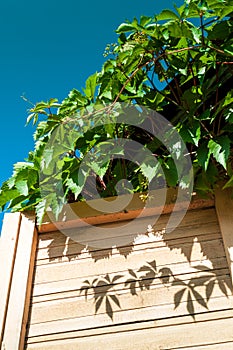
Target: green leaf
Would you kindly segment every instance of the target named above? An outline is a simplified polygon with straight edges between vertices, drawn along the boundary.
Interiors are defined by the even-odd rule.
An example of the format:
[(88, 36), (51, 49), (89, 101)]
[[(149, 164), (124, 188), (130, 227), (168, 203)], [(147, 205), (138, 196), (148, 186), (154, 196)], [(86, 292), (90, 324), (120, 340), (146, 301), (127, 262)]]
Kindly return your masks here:
[(196, 26), (191, 26), (190, 29), (192, 33), (193, 37), (193, 38), (197, 44), (201, 43), (202, 38), (202, 34), (200, 29), (195, 27)]
[(46, 212), (47, 208), (49, 205), (49, 203), (47, 203), (47, 198), (43, 198), (36, 206), (35, 209), (37, 218), (37, 222), (39, 226), (42, 224), (44, 216)]
[(230, 143), (231, 145), (230, 139), (226, 136), (221, 136), (214, 141), (213, 139), (210, 140), (208, 144), (208, 147), (211, 153), (217, 161), (218, 162), (226, 169), (227, 165), (227, 161), (230, 153)]
[(140, 19), (140, 25), (144, 27), (146, 26), (151, 22), (152, 18), (147, 16), (141, 16)]
[(221, 14), (219, 18), (219, 20), (221, 20), (225, 17), (231, 15), (232, 15), (233, 11), (233, 5), (227, 5), (229, 6), (224, 6), (221, 12)]
[(108, 160), (107, 162), (103, 164), (102, 161), (99, 163), (96, 161), (91, 163), (92, 170), (98, 175), (102, 178), (106, 173), (109, 167), (109, 165), (110, 161)]
[(121, 33), (130, 32), (128, 31), (133, 31), (135, 30), (134, 26), (130, 25), (132, 24), (127, 23), (123, 23), (117, 28), (116, 33), (120, 34)]
[(167, 185), (173, 187), (177, 186), (178, 179), (178, 175), (176, 166), (173, 159), (172, 158), (168, 158), (164, 164), (163, 169), (167, 183)]
[(153, 178), (157, 175), (160, 168), (160, 163), (158, 162), (156, 163), (154, 159), (150, 157), (146, 158), (145, 158), (144, 162), (141, 164), (140, 168), (142, 172), (143, 175), (147, 178), (149, 182), (151, 182)]
[(35, 125), (37, 123), (38, 119), (38, 113), (32, 113), (30, 114), (29, 114), (26, 120), (26, 125), (27, 125), (29, 124), (32, 119), (33, 121), (33, 125)]
[(213, 26), (212, 26), (211, 30), (208, 30), (207, 28), (208, 34), (208, 39), (213, 40), (218, 40), (216, 39), (223, 40), (230, 34), (230, 27), (227, 21), (223, 21), (225, 22), (220, 22)]
[(0, 192), (0, 207), (3, 210), (7, 203), (12, 200), (16, 198), (21, 195), (17, 189), (9, 189), (4, 183)]
[(179, 20), (179, 16), (174, 12), (168, 9), (164, 9), (159, 15), (156, 15), (156, 17), (158, 21), (163, 20), (171, 20), (169, 19)]
[(210, 151), (209, 148), (206, 142), (205, 142), (200, 145), (200, 146), (197, 150), (197, 155), (198, 163), (205, 169), (203, 170), (207, 170), (211, 153), (211, 149)]
[(81, 192), (86, 182), (89, 172), (90, 169), (85, 168), (87, 167), (82, 166), (79, 171), (73, 172), (70, 177), (70, 178), (67, 179), (66, 184), (68, 188), (69, 189), (70, 189), (75, 196), (75, 200)]
[(98, 77), (97, 71), (96, 73), (92, 75), (88, 78), (86, 82), (86, 86), (84, 90), (85, 95), (86, 93), (87, 98), (93, 101), (94, 101), (96, 87), (97, 85), (97, 75)]
[(21, 195), (26, 196), (28, 195), (28, 187), (27, 180), (19, 180), (21, 181), (17, 181), (15, 186), (16, 186), (17, 189)]

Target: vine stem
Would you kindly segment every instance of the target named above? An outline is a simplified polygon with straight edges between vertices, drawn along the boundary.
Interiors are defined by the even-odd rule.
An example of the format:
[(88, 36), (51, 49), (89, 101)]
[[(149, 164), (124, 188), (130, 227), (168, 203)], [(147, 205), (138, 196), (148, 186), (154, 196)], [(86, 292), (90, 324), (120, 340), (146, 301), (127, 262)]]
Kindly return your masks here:
[(145, 67), (152, 62), (154, 62), (154, 64), (158, 64), (156, 63), (162, 58), (168, 55), (173, 55), (173, 54), (185, 51), (196, 49), (199, 47), (201, 47), (201, 45), (195, 45), (197, 46), (193, 46), (175, 50), (171, 51), (165, 52), (161, 54), (155, 58), (153, 58), (145, 63), (138, 66), (128, 79), (127, 79), (125, 83), (122, 87), (120, 91), (111, 105), (109, 111), (114, 106), (120, 97), (125, 88), (131, 80), (137, 73), (139, 70)]
[(232, 61), (228, 61), (224, 62), (219, 61), (215, 63), (219, 65), (223, 64), (228, 65), (232, 65), (233, 63)]
[[(108, 114), (117, 102), (119, 100), (120, 96), (128, 84), (131, 80), (137, 73), (139, 71), (143, 68), (147, 66), (151, 63), (157, 64), (158, 61), (163, 58), (174, 54), (186, 51), (189, 51), (200, 48), (203, 45), (196, 45), (179, 49), (177, 49), (172, 51), (164, 52), (156, 57), (155, 59), (153, 56), (153, 58), (144, 63), (139, 65), (132, 73), (128, 78), (124, 84), (114, 100), (110, 105), (110, 106), (103, 107), (103, 109), (98, 110), (98, 113), (102, 111), (106, 111)], [(87, 116), (87, 117), (93, 114), (94, 113), (89, 113)], [(210, 48), (215, 49), (215, 48), (210, 47)], [(70, 118), (69, 119), (67, 122), (69, 122)]]
[(203, 19), (203, 14), (201, 11), (200, 16), (201, 27), (202, 37), (202, 44), (204, 47), (205, 43), (204, 28)]

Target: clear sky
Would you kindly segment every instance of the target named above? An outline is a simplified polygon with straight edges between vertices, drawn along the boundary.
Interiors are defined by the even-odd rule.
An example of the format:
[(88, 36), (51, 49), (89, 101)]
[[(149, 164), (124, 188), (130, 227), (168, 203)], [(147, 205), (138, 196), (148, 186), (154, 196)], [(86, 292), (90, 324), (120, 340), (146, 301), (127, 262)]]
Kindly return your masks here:
[[(131, 20), (142, 15), (152, 16), (165, 8), (172, 8), (174, 1), (170, 0), (157, 1), (153, 0), (120, 0), (113, 2), (106, 0), (95, 1), (63, 0), (41, 0), (37, 2), (29, 0), (1, 0), (0, 5), (0, 124), (1, 128), (0, 147), (1, 151), (0, 164), (0, 184), (12, 174), (12, 168), (13, 164), (26, 158), (29, 150), (33, 149), (33, 126), (24, 127), (29, 106), (21, 97), (23, 95), (34, 103), (54, 97), (63, 100), (71, 89), (75, 88), (80, 89), (84, 86), (85, 81), (88, 76), (96, 71), (100, 70), (101, 66), (104, 61), (103, 53), (106, 45), (117, 41), (117, 36), (114, 32), (118, 25), (127, 19)], [(183, 0), (175, 0), (176, 5), (181, 5)], [(3, 215), (0, 213), (0, 228)]]

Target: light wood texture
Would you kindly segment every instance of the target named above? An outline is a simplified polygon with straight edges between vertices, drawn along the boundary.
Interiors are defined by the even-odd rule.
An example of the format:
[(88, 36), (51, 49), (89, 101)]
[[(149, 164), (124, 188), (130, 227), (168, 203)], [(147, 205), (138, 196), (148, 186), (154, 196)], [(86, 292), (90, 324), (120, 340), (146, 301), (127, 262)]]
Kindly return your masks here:
[[(60, 280), (52, 282), (37, 284), (34, 285), (33, 295), (32, 300), (33, 304), (46, 301), (60, 299), (60, 300), (71, 297), (76, 297), (78, 294), (83, 281), (83, 279), (77, 278), (72, 279)], [(187, 282), (190, 277), (198, 277), (197, 270), (188, 263), (184, 263), (180, 264), (175, 264), (171, 266), (167, 265), (165, 266), (171, 268), (174, 274), (180, 276), (178, 277)], [(227, 276), (229, 271), (227, 267), (226, 258), (219, 258), (214, 261), (214, 263), (216, 270), (212, 271), (218, 275), (225, 274), (224, 280), (229, 281), (229, 276)], [(203, 260), (202, 263), (203, 266), (209, 266), (210, 264), (209, 260)], [(115, 274), (110, 274), (110, 278), (113, 278)], [(119, 271), (119, 273), (124, 273), (127, 271)], [(93, 274), (90, 279), (94, 278)], [(194, 261), (193, 265), (196, 263)]]
[(8, 213), (4, 215), (4, 220), (1, 234), (0, 243), (0, 259), (1, 275), (0, 298), (0, 346), (1, 346), (3, 334), (5, 323), (6, 315), (8, 304), (12, 278), (14, 264), (18, 240), (19, 230), (21, 219), (21, 214), (17, 213), (11, 214)]
[[(110, 249), (118, 243), (119, 246), (123, 245), (126, 246), (131, 243), (135, 248), (138, 242), (145, 241), (146, 243), (146, 231), (149, 218), (139, 220), (141, 221), (140, 226), (144, 227), (144, 230), (135, 235), (130, 232), (121, 231), (121, 226), (119, 223), (111, 224), (105, 224), (104, 227), (109, 227), (109, 230), (104, 230), (96, 235), (90, 234), (87, 229), (84, 231), (80, 228), (59, 232), (57, 231), (52, 233), (42, 234), (39, 242), (37, 264), (44, 264), (48, 262), (43, 259), (49, 259), (49, 261), (53, 261), (64, 256), (70, 259), (85, 249), (85, 248), (88, 243), (88, 251), (100, 251), (103, 256), (104, 250), (97, 247), (103, 246)], [(199, 237), (207, 234), (212, 235), (216, 234), (220, 232), (216, 216), (215, 210), (211, 209), (207, 209), (205, 210), (196, 210), (188, 212), (187, 214), (180, 224), (174, 231), (164, 235), (165, 244), (178, 244), (182, 244), (182, 240), (185, 240), (188, 236), (192, 242), (193, 237)], [(154, 227), (154, 231), (157, 232), (163, 230), (168, 220), (168, 215), (162, 215)], [(114, 231), (112, 233), (111, 226), (119, 227), (118, 232)], [(193, 230), (189, 230), (191, 226)]]
[(2, 350), (19, 350), (23, 349), (24, 345), (26, 326), (28, 315), (28, 311), (30, 298), (31, 286), (37, 241), (37, 234), (35, 228), (35, 223), (34, 216), (27, 216), (22, 214), (18, 243), (13, 273), (8, 307), (2, 345)]
[[(182, 221), (177, 228), (175, 232), (170, 232), (166, 239), (173, 239), (179, 236), (190, 236), (192, 237), (200, 232), (207, 226), (208, 231), (208, 225), (216, 224), (218, 228), (218, 223), (215, 210), (214, 208), (205, 208), (203, 209), (191, 210), (187, 212)], [(47, 243), (50, 239), (51, 246), (60, 245), (64, 244), (66, 237), (70, 237), (79, 242), (79, 243), (83, 243), (90, 239), (91, 243), (91, 237), (88, 237), (89, 233), (88, 230), (84, 232), (81, 228), (78, 227), (70, 229), (62, 230), (62, 233), (56, 229), (53, 232), (43, 233), (40, 234), (39, 248), (47, 248), (48, 244)], [(158, 220), (154, 226), (155, 231), (162, 230), (166, 225), (169, 219), (169, 215), (162, 215)], [(117, 236), (122, 236), (121, 227), (121, 223), (114, 222), (103, 225), (103, 227), (118, 227), (119, 229)], [(148, 218), (143, 218), (139, 220), (144, 223), (145, 232), (140, 232), (140, 234), (145, 233), (149, 221), (151, 220)], [(105, 233), (103, 233), (98, 236), (99, 240), (108, 238)], [(197, 228), (195, 233), (189, 230), (190, 226)], [(108, 233), (112, 239), (115, 237), (111, 230)], [(82, 231), (85, 235), (85, 237), (81, 236)], [(97, 239), (96, 237), (92, 238), (93, 241)], [(129, 236), (132, 233), (128, 232)]]
[(133, 252), (125, 259), (125, 257), (117, 253), (105, 259), (101, 259), (95, 262), (88, 254), (86, 258), (57, 263), (52, 263), (45, 265), (40, 265), (36, 267), (35, 278), (36, 283), (49, 283), (54, 281), (58, 281), (77, 278), (83, 278), (100, 275), (106, 273), (116, 273), (130, 269), (137, 270), (144, 264), (145, 264), (156, 259), (158, 267), (175, 265), (181, 263), (187, 262), (187, 259), (180, 249), (183, 249), (191, 252), (191, 256), (193, 263), (197, 265), (201, 263), (207, 257), (200, 253), (203, 248), (209, 259), (212, 259), (224, 257), (224, 250), (223, 245), (220, 239), (215, 240), (206, 242), (196, 242), (184, 245), (180, 248), (169, 249), (169, 247), (154, 248), (151, 245), (150, 249), (140, 250)]
[[(33, 292), (31, 303), (30, 319), (26, 343), (26, 349), (64, 350), (69, 349), (93, 350), (105, 348), (120, 349), (177, 349), (200, 348), (212, 350), (216, 346), (223, 349), (232, 342), (232, 330), (222, 330), (223, 325), (233, 326), (233, 306), (231, 282), (220, 230), (215, 209), (208, 207), (188, 211), (179, 226), (171, 232), (155, 239), (153, 235), (147, 235), (146, 230), (150, 217), (141, 218), (145, 225), (145, 230), (129, 243), (130, 232), (121, 232), (121, 222), (106, 223), (101, 225), (109, 228), (109, 233), (106, 237), (106, 231), (93, 238), (88, 231), (80, 226), (65, 231), (65, 235), (59, 231), (43, 233), (39, 235)], [(139, 268), (155, 259), (157, 264), (157, 270), (168, 268), (173, 272), (167, 283), (163, 284), (158, 274), (150, 284), (149, 288), (142, 290), (137, 286), (135, 291), (138, 295), (133, 295), (125, 282), (129, 268), (138, 273)], [(102, 303), (96, 315), (94, 296), (105, 297), (106, 289), (104, 285), (100, 285), (89, 292), (86, 300), (80, 289), (85, 281), (103, 277), (107, 272), (111, 280), (117, 274), (123, 277), (112, 284), (111, 289), (118, 300), (120, 307), (111, 303), (114, 312), (112, 321), (106, 311), (106, 298)], [(172, 281), (177, 278), (187, 285), (191, 280), (196, 281), (195, 291), (199, 293), (199, 299), (192, 295), (191, 299), (194, 307), (195, 323), (188, 307), (187, 292), (177, 308), (174, 307), (174, 296), (182, 289), (182, 285), (172, 285)], [(204, 307), (202, 298), (206, 299), (206, 285), (208, 275), (215, 281), (208, 304), (208, 310)], [(154, 232), (163, 230), (170, 216), (163, 214), (154, 227)], [(127, 239), (125, 245), (119, 247), (110, 245), (118, 237)], [(109, 240), (110, 249), (96, 248), (95, 243), (99, 244), (102, 240)], [(119, 231), (111, 233), (111, 227), (118, 227)], [(196, 265), (201, 265), (203, 269), (197, 270)], [(84, 245), (88, 239), (89, 246)], [(144, 276), (146, 282), (148, 277)]]
[[(163, 318), (157, 319), (154, 317), (149, 320), (142, 320), (139, 322), (124, 323), (107, 327), (99, 327), (89, 328), (81, 330), (75, 331), (55, 333), (49, 333), (36, 337), (32, 337), (28, 339), (28, 343), (30, 344), (39, 342), (50, 341), (74, 338), (78, 339), (83, 337), (96, 336), (106, 335), (115, 333), (136, 331), (139, 330), (155, 328), (162, 329), (162, 327), (168, 327), (173, 326), (180, 325), (180, 327), (185, 324), (194, 324), (193, 319), (189, 316), (182, 316), (184, 317), (170, 318)], [(227, 320), (232, 317), (232, 310), (223, 310), (209, 313), (201, 313), (196, 315), (196, 319), (195, 323), (200, 323), (205, 322), (205, 320), (212, 321), (225, 318)]]
[[(209, 313), (209, 319), (206, 319), (206, 314), (197, 315), (197, 320), (195, 324), (187, 317), (183, 318), (171, 319), (177, 321), (173, 324), (167, 320), (144, 322), (140, 324), (140, 329), (135, 328), (130, 330), (125, 329), (125, 325), (119, 326), (118, 329), (113, 327), (110, 329), (108, 334), (99, 334), (95, 335), (96, 329), (93, 330), (93, 335), (89, 330), (89, 335), (86, 331), (86, 336), (80, 332), (76, 333), (76, 337), (72, 333), (68, 334), (56, 334), (61, 340), (55, 340), (56, 338), (52, 341), (45, 341), (27, 345), (26, 349), (48, 350), (77, 350), (95, 350), (106, 349), (121, 350), (125, 349), (129, 350), (138, 349), (143, 350), (148, 349), (153, 350), (181, 348), (186, 349), (190, 346), (196, 346), (198, 350), (200, 346), (211, 344), (218, 344), (222, 342), (232, 342), (233, 313), (228, 311)], [(62, 338), (62, 336), (67, 338)]]
[[(113, 305), (115, 311), (113, 320), (119, 323), (127, 320), (132, 321), (133, 314), (129, 310), (138, 310), (137, 321), (152, 314), (154, 318), (162, 317), (166, 318), (184, 315), (188, 315), (187, 306), (187, 291), (185, 294), (178, 308), (174, 310), (174, 295), (183, 288), (179, 286), (162, 285), (161, 281), (157, 280), (156, 284), (151, 285), (149, 290), (140, 291), (140, 289), (136, 287), (137, 296), (133, 297), (128, 288), (125, 288), (124, 285), (116, 285), (114, 288), (114, 295), (116, 295), (121, 307), (117, 308)], [(77, 330), (79, 327), (102, 326), (110, 323), (105, 313), (105, 300), (101, 305), (99, 313), (93, 318), (94, 307), (93, 294), (89, 293), (87, 301), (84, 296), (80, 296), (80, 292), (78, 289), (73, 297), (68, 297), (64, 295), (57, 295), (57, 300), (40, 302), (33, 305), (30, 323), (32, 325), (45, 322), (52, 322), (55, 320), (76, 319), (75, 324)], [(217, 311), (217, 304), (221, 309), (228, 308), (233, 305), (231, 298), (231, 291), (227, 286), (226, 289), (229, 297), (225, 297), (216, 280), (208, 307), (209, 311)], [(205, 273), (205, 279), (202, 274), (194, 275), (200, 285), (195, 288), (204, 300), (205, 298), (205, 288), (204, 284), (207, 273)], [(195, 312), (206, 312), (205, 308), (200, 306), (193, 297), (192, 299), (195, 306)], [(229, 277), (228, 280), (225, 274), (217, 276), (222, 279), (226, 285), (229, 284)], [(98, 295), (104, 295), (104, 288), (99, 288)], [(184, 280), (182, 275), (178, 277), (188, 284), (189, 280)], [(189, 278), (195, 277), (192, 274)]]
[(216, 198), (216, 209), (223, 239), (223, 241), (226, 253), (226, 257), (229, 265), (229, 269), (231, 274), (233, 284), (233, 193), (232, 189), (228, 189), (224, 190), (220, 189), (217, 189), (215, 194)]

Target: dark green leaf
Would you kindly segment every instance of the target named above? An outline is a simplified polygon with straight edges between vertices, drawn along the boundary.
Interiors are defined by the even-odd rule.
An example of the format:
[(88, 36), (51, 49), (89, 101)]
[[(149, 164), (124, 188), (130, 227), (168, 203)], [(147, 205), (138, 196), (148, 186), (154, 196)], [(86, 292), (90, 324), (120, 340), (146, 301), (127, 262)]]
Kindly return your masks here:
[(226, 169), (227, 163), (228, 158), (230, 153), (230, 139), (226, 136), (221, 136), (215, 140), (211, 139), (208, 144), (208, 147), (210, 151), (213, 155), (216, 160)]

